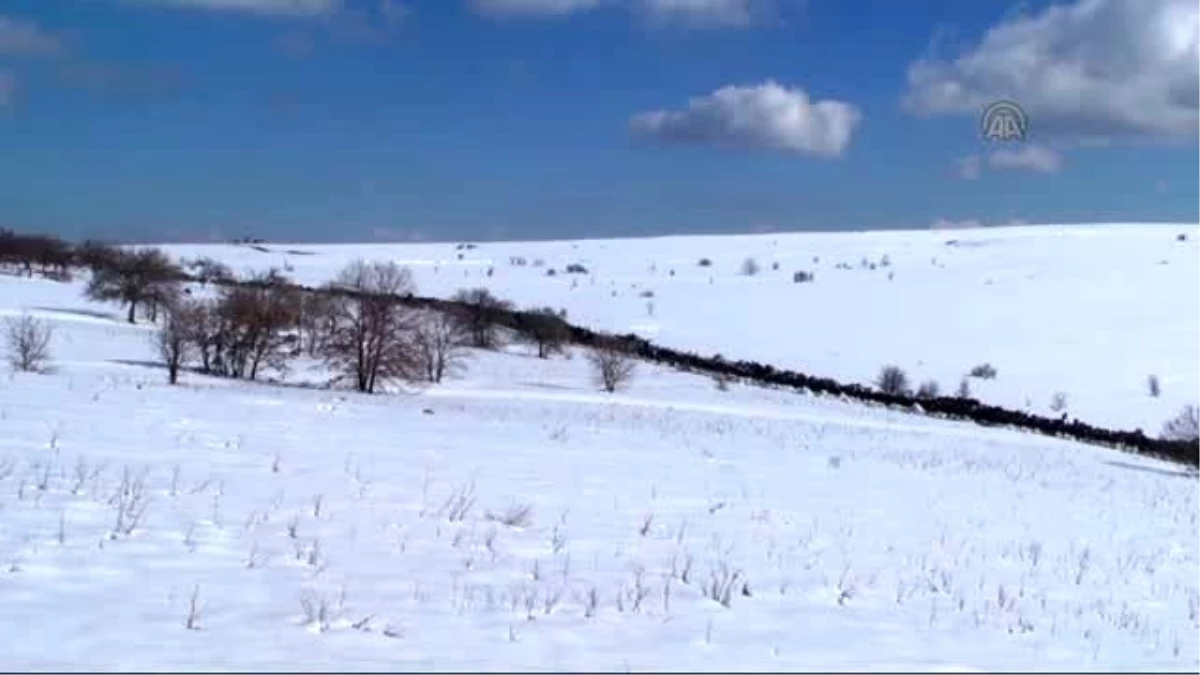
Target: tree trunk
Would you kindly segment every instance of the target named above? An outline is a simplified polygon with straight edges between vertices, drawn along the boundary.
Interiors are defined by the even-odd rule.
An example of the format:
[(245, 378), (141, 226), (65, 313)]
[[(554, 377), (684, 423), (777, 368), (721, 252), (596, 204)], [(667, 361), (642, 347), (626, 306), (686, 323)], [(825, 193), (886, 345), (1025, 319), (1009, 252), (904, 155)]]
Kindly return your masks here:
[(129, 307), (127, 319), (128, 323), (133, 324), (136, 322), (136, 314), (137, 302), (132, 300), (129, 304)]
[(179, 369), (179, 364), (174, 362), (168, 364), (169, 385), (173, 385), (177, 384)]

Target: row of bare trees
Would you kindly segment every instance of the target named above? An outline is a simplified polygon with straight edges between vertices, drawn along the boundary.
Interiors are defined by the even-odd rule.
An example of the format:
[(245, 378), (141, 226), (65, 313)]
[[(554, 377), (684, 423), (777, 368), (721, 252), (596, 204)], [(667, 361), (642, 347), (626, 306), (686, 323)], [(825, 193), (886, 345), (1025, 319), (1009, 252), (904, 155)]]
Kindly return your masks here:
[(71, 245), (55, 236), (36, 234), (19, 234), (6, 229), (0, 229), (0, 268), (33, 277), (35, 270), (46, 276), (61, 278), (66, 277), (71, 267), (79, 262)]
[(334, 381), (348, 384), (359, 392), (375, 393), (385, 382), (423, 380), (438, 382), (464, 365), (466, 348), (471, 343), (466, 321), (446, 313), (415, 309), (404, 301), (416, 290), (410, 271), (390, 262), (352, 262), (330, 284), (316, 291), (299, 288), (274, 270), (235, 284), (221, 285), (213, 297), (200, 299), (174, 297), (155, 342), (173, 384), (182, 368), (192, 365), (205, 374), (256, 380), (264, 370), (285, 371), (291, 359), (302, 355), (323, 361), (334, 375)]
[[(73, 246), (53, 236), (16, 234), (0, 229), (0, 266), (32, 276), (36, 271), (57, 278), (68, 278), (72, 267), (90, 271), (85, 294), (94, 301), (119, 303), (131, 324), (143, 318), (160, 325), (154, 341), (173, 384), (184, 367), (223, 377), (256, 379), (266, 371), (286, 372), (293, 357), (304, 356), (324, 362), (338, 380), (370, 394), (386, 381), (401, 380), (439, 381), (464, 369), (467, 348), (496, 350), (512, 339), (526, 342), (543, 359), (562, 353), (571, 336), (564, 312), (545, 307), (522, 312), (484, 288), (463, 289), (440, 309), (418, 309), (407, 301), (417, 290), (409, 271), (390, 262), (355, 261), (342, 270), (335, 280), (317, 291), (300, 287), (275, 270), (239, 279), (228, 266), (211, 258), (175, 261), (157, 247), (120, 248), (89, 240)], [(612, 346), (596, 350), (591, 358), (601, 387), (611, 391), (628, 379), (614, 363), (619, 352)], [(187, 282), (196, 282), (203, 297), (195, 297)]]
[[(545, 308), (514, 314), (511, 305), (482, 288), (460, 291), (451, 305), (435, 309), (414, 307), (408, 300), (417, 291), (410, 271), (391, 262), (357, 261), (348, 265), (333, 282), (318, 290), (301, 289), (274, 271), (234, 284), (222, 285), (212, 299), (182, 298), (177, 292), (166, 292), (168, 311), (156, 344), (173, 384), (182, 368), (193, 362), (202, 373), (255, 380), (264, 369), (284, 371), (292, 357), (304, 355), (324, 362), (338, 381), (366, 394), (376, 392), (384, 383), (398, 381), (439, 381), (464, 369), (468, 348), (498, 349), (511, 335), (533, 346), (540, 359), (562, 352), (571, 335), (564, 313)], [(613, 392), (631, 379), (634, 362), (615, 339), (594, 350), (589, 357), (599, 386)]]

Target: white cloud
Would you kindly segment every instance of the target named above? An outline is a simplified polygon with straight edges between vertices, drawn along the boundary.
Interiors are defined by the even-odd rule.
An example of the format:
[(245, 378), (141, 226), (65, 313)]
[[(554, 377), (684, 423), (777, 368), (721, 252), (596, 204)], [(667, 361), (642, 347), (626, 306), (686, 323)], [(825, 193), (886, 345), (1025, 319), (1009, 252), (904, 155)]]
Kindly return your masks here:
[(968, 180), (976, 180), (981, 176), (982, 170), (982, 165), (981, 158), (977, 155), (973, 154), (962, 158), (955, 162), (956, 171), (961, 178)]
[(921, 59), (909, 66), (905, 107), (918, 114), (978, 114), (989, 102), (1003, 98), (1015, 100), (1028, 112), (1032, 133), (1078, 137), (1118, 137), (1152, 139), (1195, 139), (1200, 121), (1200, 5), (1194, 0), (1077, 0), (1072, 4), (1054, 4), (1035, 14), (1018, 14), (992, 27), (972, 49), (953, 60)]
[(38, 56), (53, 55), (61, 52), (63, 46), (60, 40), (47, 32), (31, 21), (0, 15), (0, 55), (15, 56)]
[(266, 16), (309, 18), (332, 14), (341, 9), (342, 0), (127, 0), (128, 2), (149, 5), (217, 11), (236, 12)]
[(726, 86), (705, 96), (692, 98), (683, 109), (651, 111), (635, 115), (630, 122), (630, 130), (636, 137), (651, 138), (667, 143), (688, 144), (709, 144), (730, 147), (773, 150), (831, 158), (843, 155), (863, 114), (850, 103), (832, 100), (813, 102), (800, 88), (787, 88), (771, 80), (756, 86)]
[(655, 22), (681, 25), (693, 27), (747, 27), (767, 15), (767, 4), (761, 0), (640, 0), (640, 9)]
[(604, 0), (472, 0), (472, 4), (477, 11), (484, 14), (493, 15), (536, 17), (546, 17), (563, 16), (579, 12), (592, 10), (601, 5)]
[(1023, 144), (1019, 148), (1013, 149), (1005, 148), (993, 150), (989, 155), (988, 160), (989, 166), (994, 169), (1005, 170), (1025, 170), (1043, 173), (1055, 173), (1062, 167), (1063, 161), (1061, 154), (1048, 148), (1033, 144)]
[(984, 157), (978, 154), (971, 154), (956, 160), (954, 164), (956, 173), (961, 179), (974, 180), (981, 178), (985, 167), (992, 170), (1004, 170), (1029, 171), (1048, 174), (1057, 173), (1064, 164), (1063, 156), (1057, 151), (1035, 144), (1025, 144), (1015, 148), (999, 148), (992, 151)]
[(741, 28), (751, 26), (772, 15), (776, 0), (470, 0), (470, 4), (481, 14), (496, 16), (539, 18), (559, 17), (594, 10), (603, 6), (618, 7), (642, 16), (658, 25), (675, 25), (694, 28), (713, 27)]

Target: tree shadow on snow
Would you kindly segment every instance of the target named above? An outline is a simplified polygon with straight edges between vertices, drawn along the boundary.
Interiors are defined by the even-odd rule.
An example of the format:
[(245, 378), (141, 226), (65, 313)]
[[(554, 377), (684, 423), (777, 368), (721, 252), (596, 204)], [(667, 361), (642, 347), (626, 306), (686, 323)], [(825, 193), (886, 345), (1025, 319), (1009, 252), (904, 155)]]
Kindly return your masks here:
[(110, 320), (116, 322), (127, 323), (124, 317), (115, 312), (77, 308), (50, 307), (44, 306), (36, 306), (28, 308), (35, 311), (56, 314), (63, 314), (81, 316), (100, 319)]
[(1106, 460), (1105, 463), (1112, 466), (1173, 477), (1195, 478), (1197, 475), (1197, 469), (1171, 470), (1139, 465), (1121, 461), (1113, 460)]

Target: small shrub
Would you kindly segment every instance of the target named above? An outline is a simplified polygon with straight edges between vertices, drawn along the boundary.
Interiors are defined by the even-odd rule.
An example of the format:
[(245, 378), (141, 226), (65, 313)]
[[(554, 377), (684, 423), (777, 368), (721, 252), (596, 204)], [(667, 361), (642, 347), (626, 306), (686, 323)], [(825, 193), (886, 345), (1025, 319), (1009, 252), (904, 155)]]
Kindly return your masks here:
[(741, 273), (746, 276), (756, 276), (761, 270), (759, 263), (752, 257), (748, 257), (743, 262), (741, 268)]
[(566, 266), (565, 272), (569, 274), (588, 274), (588, 269), (581, 264), (577, 263), (571, 263)]
[(918, 388), (917, 393), (918, 398), (926, 399), (937, 398), (940, 394), (940, 386), (936, 380), (925, 380)]
[(893, 365), (889, 365), (882, 368), (876, 384), (880, 391), (887, 394), (896, 395), (905, 395), (909, 393), (910, 389), (909, 380), (907, 375), (904, 370), (897, 366)]
[(809, 283), (815, 280), (814, 274), (806, 271), (796, 271), (793, 275), (793, 283)]
[(553, 268), (548, 268), (546, 271), (546, 276), (550, 276), (551, 277), (556, 276), (556, 270)]
[(1176, 240), (1182, 242), (1186, 242), (1188, 238), (1186, 233), (1181, 233), (1177, 235)]
[(972, 368), (969, 372), (969, 376), (981, 379), (994, 379), (998, 374), (996, 369), (989, 363), (983, 363)]
[(50, 325), (24, 313), (21, 317), (5, 319), (6, 328), (7, 358), (12, 369), (24, 372), (45, 372), (50, 358), (50, 343), (54, 332)]
[(1147, 379), (1147, 386), (1150, 397), (1156, 398), (1160, 396), (1161, 392), (1161, 385), (1158, 375), (1151, 374)]
[(969, 381), (968, 377), (963, 377), (960, 382), (955, 394), (957, 398), (964, 399), (971, 398), (971, 393)]
[(611, 393), (627, 386), (632, 380), (636, 366), (636, 362), (624, 345), (614, 338), (608, 338), (600, 341), (588, 354), (588, 360), (592, 367), (597, 384), (605, 391)]
[(708, 258), (701, 258), (698, 262), (699, 267), (712, 267), (712, 261)]
[(772, 263), (772, 270), (777, 271), (780, 269), (780, 262), (776, 261)]
[(1053, 396), (1050, 404), (1050, 408), (1053, 412), (1060, 413), (1066, 410), (1067, 406), (1067, 395), (1063, 392), (1056, 392)]
[(1195, 441), (1200, 440), (1200, 409), (1195, 405), (1186, 405), (1176, 417), (1165, 423), (1162, 432), (1162, 438), (1166, 440), (1189, 441)]
[(714, 384), (717, 390), (724, 392), (729, 390), (731, 378), (724, 373), (717, 373), (713, 378)]

